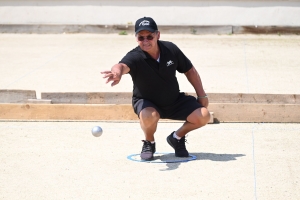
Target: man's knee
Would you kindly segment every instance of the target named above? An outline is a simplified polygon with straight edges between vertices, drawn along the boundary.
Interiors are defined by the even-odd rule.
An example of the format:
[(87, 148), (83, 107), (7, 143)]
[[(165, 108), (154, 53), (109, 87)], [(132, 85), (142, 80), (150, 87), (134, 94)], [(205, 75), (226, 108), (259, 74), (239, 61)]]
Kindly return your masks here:
[(209, 122), (210, 118), (210, 114), (208, 110), (204, 107), (200, 108), (199, 108), (193, 112), (193, 113), (188, 116), (187, 121), (194, 124), (198, 127), (200, 127), (204, 126)]
[(160, 118), (160, 116), (156, 109), (152, 107), (147, 107), (145, 108), (140, 112), (139, 117), (142, 122), (146, 123), (150, 123), (157, 122)]

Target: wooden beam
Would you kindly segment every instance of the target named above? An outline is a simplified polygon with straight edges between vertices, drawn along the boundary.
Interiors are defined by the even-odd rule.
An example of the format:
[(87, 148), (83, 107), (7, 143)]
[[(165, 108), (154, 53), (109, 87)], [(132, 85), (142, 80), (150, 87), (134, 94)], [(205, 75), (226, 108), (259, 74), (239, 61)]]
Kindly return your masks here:
[[(131, 104), (132, 93), (128, 92), (119, 93), (111, 92), (99, 92), (89, 93), (81, 92), (83, 93), (75, 92), (69, 92), (67, 93), (41, 93), (42, 99), (47, 99), (51, 100), (53, 104), (64, 104), (68, 103), (73, 104)], [(208, 93), (210, 103), (250, 103), (273, 104), (300, 104), (300, 94), (263, 94), (229, 93)], [(188, 93), (189, 95), (196, 96), (196, 93)]]
[(21, 103), (25, 102), (29, 99), (36, 99), (36, 91), (32, 90), (0, 90), (0, 103)]
[(209, 110), (214, 112), (215, 122), (274, 122), (279, 123), (283, 122), (288, 123), (300, 123), (300, 104), (252, 104), (246, 103), (242, 104), (228, 103), (210, 103)]
[[(138, 119), (130, 104), (122, 104), (118, 105), (110, 104), (0, 104), (0, 119), (3, 120), (138, 120)], [(245, 103), (241, 104), (231, 103), (211, 103), (209, 107), (209, 111), (214, 113), (214, 118), (215, 122), (271, 122), (300, 123), (300, 104), (253, 104)]]

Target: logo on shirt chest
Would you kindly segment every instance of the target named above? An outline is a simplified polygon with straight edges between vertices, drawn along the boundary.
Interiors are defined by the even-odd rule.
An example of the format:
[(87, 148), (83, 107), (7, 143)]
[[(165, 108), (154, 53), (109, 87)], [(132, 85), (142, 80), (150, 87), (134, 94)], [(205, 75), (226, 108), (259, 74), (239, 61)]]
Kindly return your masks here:
[(171, 60), (167, 62), (166, 65), (168, 67), (174, 64), (175, 63)]

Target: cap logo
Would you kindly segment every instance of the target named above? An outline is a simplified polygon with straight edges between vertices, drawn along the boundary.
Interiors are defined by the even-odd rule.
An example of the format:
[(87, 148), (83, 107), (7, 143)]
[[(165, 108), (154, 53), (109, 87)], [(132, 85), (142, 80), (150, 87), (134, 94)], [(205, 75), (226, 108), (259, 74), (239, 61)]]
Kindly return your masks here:
[(144, 20), (138, 25), (141, 26), (141, 25), (144, 26), (150, 25), (150, 22), (146, 20)]

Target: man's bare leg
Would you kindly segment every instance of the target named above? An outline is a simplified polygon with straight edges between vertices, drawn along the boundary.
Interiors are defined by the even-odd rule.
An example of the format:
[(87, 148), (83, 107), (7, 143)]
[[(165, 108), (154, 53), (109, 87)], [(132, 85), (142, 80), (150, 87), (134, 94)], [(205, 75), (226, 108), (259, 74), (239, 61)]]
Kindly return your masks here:
[(158, 112), (152, 107), (147, 107), (142, 110), (139, 115), (140, 119), (140, 125), (143, 131), (144, 131), (145, 137), (144, 143), (142, 149), (141, 155), (141, 159), (146, 160), (150, 160), (153, 158), (153, 154), (154, 154), (156, 150), (154, 137), (154, 133), (155, 133), (157, 128), (157, 124), (159, 120), (160, 116)]
[(203, 107), (204, 108), (199, 108), (194, 111), (187, 117), (187, 121), (177, 130), (175, 136), (173, 131), (167, 138), (167, 143), (168, 141), (169, 145), (173, 147), (175, 151), (175, 156), (180, 157), (188, 157), (189, 155), (188, 151), (186, 149), (185, 144), (185, 140), (183, 137), (189, 132), (205, 125), (209, 122), (210, 116), (210, 114), (207, 109)]
[(140, 125), (145, 135), (145, 140), (150, 141), (154, 141), (154, 134), (156, 131), (158, 122), (160, 118), (160, 116), (156, 109), (152, 107), (147, 107), (142, 110), (139, 115), (140, 121)]
[(186, 135), (187, 133), (191, 131), (199, 128), (206, 125), (209, 122), (210, 118), (210, 114), (208, 110), (204, 107), (200, 108), (199, 108), (194, 111), (187, 117), (187, 121), (176, 131), (176, 135), (180, 137), (182, 137)]

